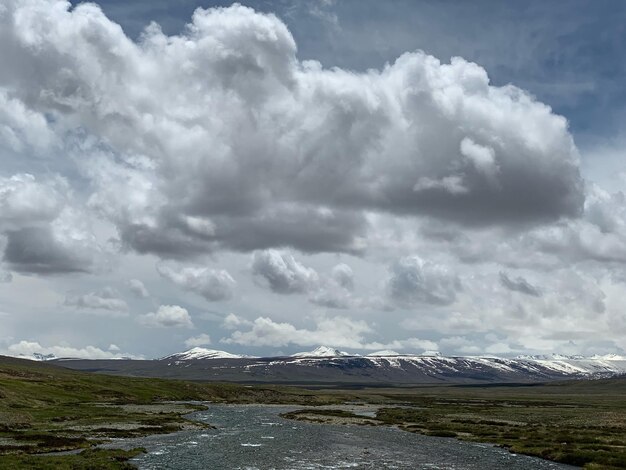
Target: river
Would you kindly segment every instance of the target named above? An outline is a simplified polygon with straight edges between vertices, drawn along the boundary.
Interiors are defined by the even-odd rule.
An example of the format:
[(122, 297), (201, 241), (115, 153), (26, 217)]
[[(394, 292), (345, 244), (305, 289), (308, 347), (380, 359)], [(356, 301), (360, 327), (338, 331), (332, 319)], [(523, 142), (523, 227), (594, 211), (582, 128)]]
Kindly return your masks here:
[(209, 409), (190, 415), (196, 420), (214, 425), (218, 429), (184, 431), (175, 434), (151, 436), (133, 440), (125, 444), (145, 447), (149, 452), (132, 461), (141, 469), (204, 470), (235, 469), (248, 470), (263, 469), (444, 469), (499, 469), (514, 470), (575, 468), (530, 457), (512, 454), (500, 448), (489, 445), (464, 442), (455, 439), (423, 436), (384, 426), (375, 427), (317, 424), (281, 419), (278, 414), (297, 408), (284, 406), (250, 405), (209, 405)]

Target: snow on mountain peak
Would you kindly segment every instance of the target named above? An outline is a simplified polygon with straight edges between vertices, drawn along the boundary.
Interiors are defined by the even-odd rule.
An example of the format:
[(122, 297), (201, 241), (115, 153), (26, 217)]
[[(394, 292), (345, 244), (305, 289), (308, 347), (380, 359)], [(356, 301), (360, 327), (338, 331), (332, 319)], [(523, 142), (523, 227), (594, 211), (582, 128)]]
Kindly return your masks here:
[(350, 353), (333, 348), (325, 346), (318, 346), (315, 350), (307, 352), (303, 352), (297, 353), (292, 355), (292, 357), (332, 357), (351, 356), (355, 355)]
[(233, 354), (225, 351), (209, 349), (199, 347), (195, 347), (186, 351), (166, 356), (161, 359), (189, 360), (196, 359), (229, 359), (244, 358), (249, 356)]
[(47, 361), (56, 359), (56, 356), (53, 354), (49, 354), (37, 353), (37, 352), (32, 354), (32, 357), (28, 357), (26, 358), (31, 359), (39, 361)]

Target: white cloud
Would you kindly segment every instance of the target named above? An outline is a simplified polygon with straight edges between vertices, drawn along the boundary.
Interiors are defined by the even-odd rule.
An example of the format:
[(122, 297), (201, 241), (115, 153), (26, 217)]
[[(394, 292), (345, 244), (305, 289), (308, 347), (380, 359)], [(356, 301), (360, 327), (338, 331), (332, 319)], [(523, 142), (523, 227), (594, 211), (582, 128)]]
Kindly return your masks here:
[(386, 282), (386, 286), (389, 297), (400, 305), (407, 307), (417, 303), (421, 303), (437, 305), (447, 305), (452, 303), (456, 300), (457, 292), (462, 288), (459, 278), (445, 267), (420, 258), (416, 255), (400, 259), (390, 267), (390, 276)]
[(210, 345), (211, 343), (211, 339), (209, 335), (205, 334), (200, 334), (200, 335), (193, 337), (191, 337), (186, 340), (185, 341), (185, 345), (190, 348), (195, 347)]
[(319, 281), (319, 277), (317, 273), (314, 269), (306, 267), (300, 263), (289, 253), (281, 253), (275, 250), (267, 250), (260, 252), (254, 252), (252, 260), (252, 272), (256, 276), (274, 292), (282, 294), (301, 293), (305, 293), (315, 288)]
[(38, 181), (36, 177), (30, 174), (17, 174), (9, 178), (0, 178), (0, 230), (6, 237), (3, 260), (12, 269), (19, 272), (48, 274), (74, 272), (89, 272), (106, 263), (106, 252), (98, 243), (91, 229), (89, 216), (82, 210), (75, 207), (71, 200), (71, 190), (67, 181), (61, 178), (44, 181)]
[(158, 265), (157, 270), (160, 275), (187, 291), (193, 292), (202, 296), (207, 300), (212, 301), (224, 301), (232, 298), (233, 296), (236, 283), (227, 271), (196, 267), (186, 267), (176, 270), (164, 265)]
[(64, 204), (61, 194), (63, 183), (59, 181), (45, 183), (39, 182), (32, 174), (17, 174), (9, 178), (0, 178), (0, 227), (3, 231), (12, 230), (18, 230), (27, 226), (36, 226), (52, 222), (60, 213)]
[[(68, 302), (94, 312), (125, 311), (125, 300), (80, 286), (81, 274), (113, 269), (102, 283), (123, 271), (123, 278), (147, 279), (156, 254), (160, 276), (211, 301), (233, 300), (232, 310), (269, 321), (260, 325), (230, 314), (223, 323), (241, 341), (302, 343), (333, 334), (331, 327), (303, 326), (288, 314), (340, 308), (344, 319), (377, 321), (380, 337), (339, 324), (338, 342), (355, 345), (389, 345), (396, 349), (434, 349), (422, 331), (431, 330), (441, 349), (472, 353), (485, 348), (569, 348), (564, 336), (584, 334), (626, 347), (626, 324), (622, 309), (626, 277), (626, 208), (619, 144), (611, 157), (612, 193), (580, 177), (578, 155), (565, 119), (514, 86), (493, 87), (484, 68), (456, 57), (446, 64), (423, 52), (407, 53), (380, 69), (361, 72), (323, 68), (317, 61), (299, 61), (295, 40), (280, 19), (239, 6), (197, 11), (187, 29), (169, 38), (154, 24), (134, 43), (92, 3), (74, 7), (61, 0), (4, 0), (0, 9), (0, 142), (0, 247), (3, 269), (17, 274), (11, 285), (0, 285), (8, 335), (33, 322), (28, 312), (48, 311), (64, 300), (51, 292), (66, 292), (69, 274), (76, 292)], [(236, 284), (230, 273), (242, 273), (251, 253), (256, 282), (286, 297), (269, 296), (243, 278)], [(29, 304), (34, 285), (50, 292), (48, 305), (38, 296), (37, 310)], [(134, 279), (127, 287), (141, 299), (149, 295), (144, 285)], [(393, 340), (405, 334), (394, 324), (411, 325), (419, 338)], [(205, 267), (208, 260), (223, 259), (228, 271)], [(598, 171), (597, 154), (588, 154), (584, 163)], [(493, 340), (480, 337), (490, 329), (502, 333)], [(159, 325), (158, 311), (143, 320)], [(396, 259), (385, 280), (383, 264)], [(109, 247), (119, 248), (116, 265)], [(359, 257), (327, 255), (343, 251)], [(214, 312), (212, 320), (220, 321), (224, 312)], [(153, 294), (164, 282), (155, 280)], [(393, 322), (386, 312), (395, 308)]]
[(4, 353), (11, 356), (18, 356), (31, 357), (36, 353), (45, 355), (52, 354), (57, 357), (66, 358), (103, 359), (128, 357), (138, 359), (142, 358), (137, 356), (118, 352), (110, 347), (108, 351), (89, 345), (81, 348), (77, 348), (67, 345), (42, 346), (39, 342), (33, 341), (22, 340), (17, 343), (10, 345)]
[(361, 348), (364, 340), (363, 335), (372, 331), (370, 327), (363, 320), (355, 320), (345, 317), (321, 318), (317, 320), (315, 330), (300, 329), (289, 323), (276, 322), (266, 317), (258, 317), (253, 323), (250, 330), (243, 332), (239, 330), (233, 332), (229, 338), (221, 339), (223, 343), (237, 344), (249, 346), (266, 346), (283, 347), (288, 345), (311, 346), (323, 344), (329, 344), (336, 347)]
[(222, 323), (223, 328), (230, 330), (234, 330), (242, 326), (249, 326), (253, 323), (240, 317), (230, 312), (224, 319)]
[(315, 329), (298, 328), (287, 322), (276, 322), (266, 317), (260, 317), (251, 323), (248, 331), (234, 331), (229, 338), (223, 338), (221, 342), (231, 344), (238, 344), (248, 346), (267, 346), (282, 347), (291, 345), (304, 346), (330, 345), (334, 347), (340, 347), (371, 350), (389, 349), (414, 350), (438, 350), (437, 342), (416, 338), (411, 338), (389, 342), (367, 341), (366, 337), (375, 332), (364, 320), (356, 320), (346, 317), (321, 317), (316, 320)]
[(157, 327), (170, 327), (193, 328), (194, 326), (187, 310), (182, 307), (174, 305), (161, 305), (156, 312), (152, 312), (139, 317), (139, 321), (146, 326)]
[(149, 297), (149, 293), (143, 282), (137, 279), (130, 279), (127, 284), (129, 289), (136, 297), (141, 298), (145, 298)]
[(344, 263), (341, 263), (333, 267), (332, 272), (332, 277), (338, 285), (351, 292), (354, 288), (354, 273), (351, 267)]
[(149, 252), (178, 259), (225, 248), (245, 251), (290, 246), (305, 251), (364, 251), (368, 212), (429, 216), (479, 226), (524, 221), (542, 221), (580, 214), (584, 198), (577, 151), (564, 119), (515, 86), (493, 87), (484, 68), (456, 57), (448, 65), (422, 52), (406, 53), (379, 71), (355, 72), (322, 68), (318, 62), (297, 60), (295, 40), (278, 17), (259, 13), (240, 5), (205, 10), (199, 7), (182, 35), (166, 37), (157, 25), (151, 25), (136, 44), (94, 4), (81, 4), (72, 9), (60, 0), (7, 1), (0, 17), (0, 56), (6, 60), (0, 88), (11, 86), (14, 115), (31, 111), (53, 113), (60, 126), (81, 126), (106, 145), (83, 146), (99, 157), (81, 159), (96, 190), (89, 201), (115, 224), (125, 245), (143, 253)]

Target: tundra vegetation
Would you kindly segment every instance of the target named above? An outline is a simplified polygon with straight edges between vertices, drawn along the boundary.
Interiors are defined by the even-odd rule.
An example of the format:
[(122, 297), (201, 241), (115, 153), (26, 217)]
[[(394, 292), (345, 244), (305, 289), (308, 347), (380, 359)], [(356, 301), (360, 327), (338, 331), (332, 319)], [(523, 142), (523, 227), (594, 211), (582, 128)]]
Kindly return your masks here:
[[(45, 363), (0, 357), (0, 468), (57, 469), (117, 469), (134, 468), (129, 460), (144, 449), (121, 450), (97, 447), (113, 438), (138, 437), (150, 434), (175, 432), (184, 428), (205, 426), (184, 416), (205, 406), (200, 402), (290, 404), (306, 407), (283, 416), (312, 422), (374, 425), (395, 425), (410, 432), (497, 444), (516, 452), (589, 468), (626, 468), (626, 378), (516, 386), (434, 386), (308, 390), (304, 388), (265, 385), (257, 386), (121, 377), (73, 371)], [(375, 413), (358, 414), (360, 406)], [(75, 452), (59, 455), (44, 455), (62, 451)]]

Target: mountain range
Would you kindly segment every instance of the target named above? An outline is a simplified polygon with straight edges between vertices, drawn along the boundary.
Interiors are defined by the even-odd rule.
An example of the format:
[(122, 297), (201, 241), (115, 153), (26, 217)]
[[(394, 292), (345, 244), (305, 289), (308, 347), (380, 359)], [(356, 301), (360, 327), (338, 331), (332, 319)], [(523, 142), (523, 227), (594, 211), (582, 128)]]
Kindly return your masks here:
[(352, 384), (359, 385), (449, 383), (528, 383), (581, 378), (604, 378), (626, 374), (626, 357), (616, 355), (594, 356), (568, 356), (562, 355), (520, 356), (511, 359), (485, 356), (443, 356), (437, 353), (426, 353), (421, 355), (399, 354), (393, 351), (381, 351), (361, 356), (321, 345), (313, 351), (297, 353), (290, 356), (266, 357), (255, 357), (232, 354), (228, 352), (197, 347), (186, 351), (151, 360), (111, 359), (92, 360), (63, 358), (45, 358), (68, 368), (108, 374), (213, 381), (309, 384)]

